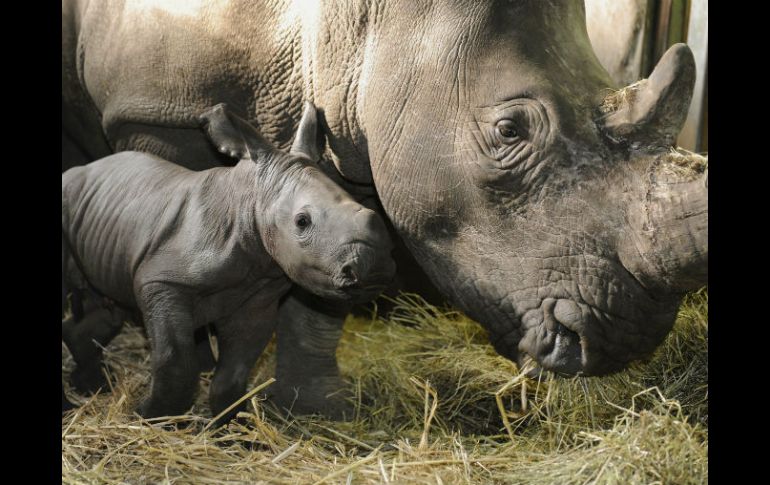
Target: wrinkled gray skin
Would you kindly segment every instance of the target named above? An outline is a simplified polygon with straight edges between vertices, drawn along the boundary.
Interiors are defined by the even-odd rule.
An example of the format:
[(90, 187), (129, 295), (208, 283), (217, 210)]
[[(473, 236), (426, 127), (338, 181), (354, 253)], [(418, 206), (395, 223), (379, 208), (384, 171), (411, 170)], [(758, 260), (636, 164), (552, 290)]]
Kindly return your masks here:
[[(212, 412), (217, 415), (244, 393), (248, 374), (274, 331), (279, 299), (289, 291), (292, 280), (313, 294), (336, 300), (371, 300), (392, 278), (396, 269), (389, 254), (392, 249), (384, 223), (374, 212), (362, 206), (318, 169), (316, 109), (308, 103), (290, 154), (273, 149), (246, 122), (219, 105), (201, 115), (208, 135), (219, 150), (241, 160), (233, 167), (195, 172), (146, 153), (122, 152), (62, 173), (63, 276), (63, 311), (70, 286), (106, 296), (122, 308), (139, 310), (152, 345), (152, 382), (150, 395), (137, 409), (144, 418), (180, 414), (190, 408), (198, 385), (198, 373), (193, 336), (195, 329), (215, 321), (220, 355), (209, 393)], [(78, 366), (73, 375), (77, 383), (90, 387), (100, 384), (100, 356), (92, 339), (105, 346), (121, 327), (120, 309), (110, 305), (91, 309), (80, 320), (76, 317), (63, 324), (63, 336)]]
[[(597, 60), (586, 33), (584, 4), (573, 0), (346, 0), (319, 2), (234, 0), (184, 8), (132, 7), (118, 1), (63, 3), (63, 121), (69, 146), (78, 146), (87, 158), (116, 149), (139, 148), (200, 169), (213, 162), (195, 128), (194, 111), (218, 99), (249, 108), (247, 116), (265, 127), (265, 135), (280, 147), (287, 144), (303, 99), (310, 99), (322, 110), (329, 147), (325, 155), (330, 175), (359, 197), (375, 196), (401, 242), (442, 294), (487, 328), (497, 351), (514, 360), (530, 355), (547, 369), (570, 374), (600, 375), (613, 372), (654, 350), (671, 328), (682, 294), (707, 283), (707, 178), (697, 169), (673, 167), (667, 156), (689, 106), (694, 76), (692, 53), (684, 44), (671, 47), (650, 78), (602, 110), (603, 101), (617, 88)], [(311, 351), (328, 372), (306, 368), (297, 402), (313, 408), (313, 385), (330, 390), (337, 377), (331, 359), (341, 320), (292, 298), (279, 330), (279, 385), (283, 369), (300, 369)]]

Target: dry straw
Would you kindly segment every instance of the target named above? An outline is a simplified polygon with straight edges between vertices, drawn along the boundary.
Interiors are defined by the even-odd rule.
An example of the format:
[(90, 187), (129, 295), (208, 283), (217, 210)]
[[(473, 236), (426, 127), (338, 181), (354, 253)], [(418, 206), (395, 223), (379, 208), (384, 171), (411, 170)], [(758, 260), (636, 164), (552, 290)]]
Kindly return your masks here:
[[(293, 417), (277, 412), (257, 394), (246, 396), (247, 408), (236, 421), (222, 429), (208, 428), (212, 417), (205, 398), (211, 375), (202, 376), (200, 397), (188, 415), (164, 418), (148, 424), (132, 412), (149, 383), (147, 344), (139, 328), (129, 328), (105, 351), (112, 391), (87, 399), (68, 394), (81, 405), (62, 418), (62, 482), (67, 483), (155, 483), (400, 484), (423, 483), (601, 484), (706, 483), (708, 443), (707, 293), (703, 291), (688, 296), (672, 333), (653, 358), (613, 377), (533, 380), (493, 351), (482, 328), (458, 313), (428, 305), (416, 296), (403, 295), (388, 319), (349, 318), (338, 353), (342, 372), (348, 379), (356, 415), (350, 422), (331, 422), (318, 417)], [(268, 382), (275, 362), (272, 345), (253, 373), (250, 389)], [(73, 363), (63, 350), (65, 378)]]

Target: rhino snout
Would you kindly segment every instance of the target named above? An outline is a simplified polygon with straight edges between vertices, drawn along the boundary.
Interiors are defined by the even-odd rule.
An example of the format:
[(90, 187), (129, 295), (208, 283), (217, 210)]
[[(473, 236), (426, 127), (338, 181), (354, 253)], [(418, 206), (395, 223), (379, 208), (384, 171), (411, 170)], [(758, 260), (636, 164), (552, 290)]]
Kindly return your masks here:
[(395, 275), (395, 265), (388, 251), (373, 246), (365, 242), (358, 241), (347, 245), (347, 249), (339, 259), (340, 263), (334, 279), (334, 286), (339, 290), (358, 300), (364, 300), (373, 298), (383, 290)]
[(580, 336), (563, 325), (557, 323), (553, 333), (553, 350), (543, 358), (541, 363), (543, 367), (558, 374), (575, 375), (583, 372), (583, 353)]
[(395, 266), (391, 254), (393, 247), (390, 237), (383, 221), (374, 211), (362, 207), (357, 210), (353, 216), (355, 231), (350, 235), (351, 239), (345, 244), (338, 260), (342, 262), (336, 279), (340, 289), (366, 289), (372, 286), (381, 287), (390, 282), (395, 275)]
[(389, 255), (384, 255), (367, 244), (358, 242), (354, 244), (353, 254), (343, 259), (342, 263), (335, 278), (336, 286), (340, 289), (365, 288), (374, 284), (383, 284), (388, 282), (393, 275), (379, 267), (379, 259)]
[(368, 256), (367, 258), (358, 258), (345, 263), (342, 267), (336, 279), (338, 289), (343, 290), (351, 290), (363, 288), (363, 282), (367, 281), (370, 263)]
[(529, 355), (534, 359), (546, 370), (561, 374), (573, 375), (584, 372), (584, 363), (583, 340), (580, 335), (579, 330), (584, 314), (575, 302), (565, 299), (546, 298), (539, 308), (533, 310), (527, 314), (523, 320), (526, 331), (518, 346), (518, 350)]

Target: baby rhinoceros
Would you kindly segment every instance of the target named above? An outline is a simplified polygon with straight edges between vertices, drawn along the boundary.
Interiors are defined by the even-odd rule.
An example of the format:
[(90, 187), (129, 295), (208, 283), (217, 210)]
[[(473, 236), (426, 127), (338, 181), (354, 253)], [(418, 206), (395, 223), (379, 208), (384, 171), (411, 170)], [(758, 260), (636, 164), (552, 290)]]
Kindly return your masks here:
[(392, 279), (396, 268), (389, 254), (392, 248), (384, 223), (374, 212), (362, 206), (320, 171), (315, 163), (319, 158), (316, 109), (307, 103), (290, 153), (275, 150), (244, 120), (231, 113), (223, 103), (208, 110), (200, 117), (209, 137), (221, 152), (240, 158), (238, 165), (195, 172), (148, 154), (124, 151), (62, 173), (63, 312), (69, 292), (85, 291), (106, 303), (63, 324), (63, 337), (77, 365), (72, 377), (76, 387), (95, 388), (102, 382), (101, 353), (93, 341), (104, 347), (120, 330), (121, 312), (130, 311), (143, 320), (151, 343), (152, 379), (150, 394), (137, 409), (145, 418), (184, 413), (192, 404), (199, 382), (193, 333), (197, 329), (213, 321), (217, 334), (219, 354), (209, 396), (212, 411), (216, 416), (244, 394), (249, 373), (275, 329), (278, 302), (294, 282), (310, 292), (325, 298), (361, 301), (374, 296)]

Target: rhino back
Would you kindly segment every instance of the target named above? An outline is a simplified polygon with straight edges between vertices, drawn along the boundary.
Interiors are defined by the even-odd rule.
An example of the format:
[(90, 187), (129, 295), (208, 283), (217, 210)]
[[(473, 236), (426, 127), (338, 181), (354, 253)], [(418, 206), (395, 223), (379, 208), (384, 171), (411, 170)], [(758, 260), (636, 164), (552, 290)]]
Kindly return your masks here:
[(73, 168), (62, 174), (62, 229), (79, 268), (91, 285), (104, 294), (127, 305), (134, 306), (133, 278), (145, 255), (160, 246), (180, 224), (194, 182), (184, 168), (149, 155), (132, 152), (121, 152), (85, 166)]
[[(235, 0), (175, 2), (107, 0), (96, 2), (71, 0), (63, 3), (78, 4), (63, 26), (63, 39), (77, 39), (63, 44), (64, 53), (63, 70), (63, 105), (81, 114), (85, 111), (77, 94), (85, 90), (100, 118), (99, 122), (111, 146), (115, 151), (140, 149), (193, 168), (205, 168), (222, 160), (198, 128), (197, 115), (207, 107), (222, 102), (242, 111), (249, 121), (258, 125), (263, 135), (282, 149), (290, 143), (295, 122), (300, 116), (303, 85), (293, 80), (300, 77), (298, 26), (291, 22), (282, 28), (282, 2)], [(84, 126), (84, 140), (93, 132)]]

